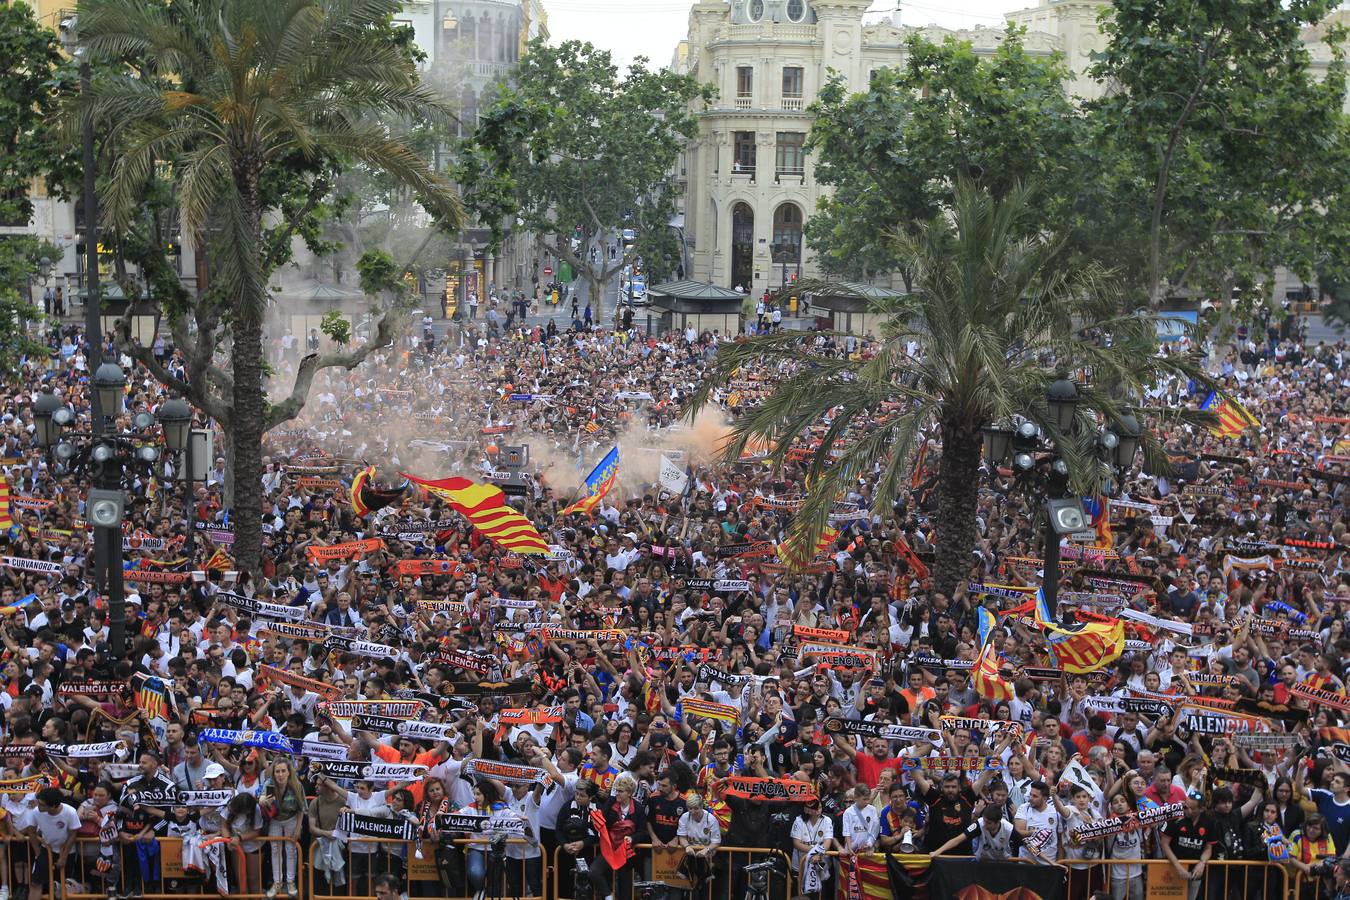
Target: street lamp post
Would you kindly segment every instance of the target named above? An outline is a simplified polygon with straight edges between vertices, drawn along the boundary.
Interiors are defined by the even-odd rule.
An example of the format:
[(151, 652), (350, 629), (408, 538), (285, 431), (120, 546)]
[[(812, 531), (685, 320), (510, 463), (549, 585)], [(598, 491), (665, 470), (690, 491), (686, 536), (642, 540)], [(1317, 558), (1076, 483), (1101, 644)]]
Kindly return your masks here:
[(162, 427), (166, 446), (170, 451), (182, 454), (182, 472), (184, 512), (187, 521), (184, 553), (189, 560), (195, 559), (195, 499), (193, 475), (194, 468), (192, 430), (192, 411), (190, 406), (181, 398), (171, 398), (162, 405), (158, 413)]
[[(1045, 493), (1043, 569), (1042, 588), (1050, 615), (1055, 613), (1059, 580), (1060, 544), (1063, 535), (1081, 532), (1090, 525), (1080, 499), (1070, 489), (1068, 463), (1062, 458), (1057, 440), (1047, 439), (1039, 426), (1029, 419), (1022, 419), (1015, 428), (994, 425), (983, 428), (985, 457), (994, 466), (1010, 461), (1015, 477), (1033, 480)], [(1099, 431), (1096, 438), (1098, 458), (1118, 471), (1132, 465), (1143, 433), (1136, 418), (1127, 414), (1107, 428)], [(1057, 435), (1068, 436), (1074, 433), (1078, 393), (1074, 382), (1060, 377), (1050, 384), (1046, 392), (1047, 424), (1052, 424)]]
[[(122, 529), (126, 501), (124, 479), (129, 465), (149, 473), (159, 457), (158, 449), (147, 442), (154, 439), (149, 433), (157, 418), (144, 411), (133, 416), (131, 432), (119, 433), (113, 423), (121, 411), (127, 376), (112, 360), (101, 364), (94, 374), (92, 402), (108, 413), (102, 421), (94, 420), (88, 433), (66, 432), (75, 422), (75, 412), (48, 391), (36, 397), (33, 405), (34, 429), (38, 444), (49, 452), (58, 473), (82, 469), (93, 482), (86, 498), (85, 519), (94, 528), (95, 556), (95, 584), (108, 600), (109, 643), (113, 653), (120, 658), (126, 651), (125, 596), (122, 569)], [(158, 422), (168, 430), (163, 416)], [(82, 439), (79, 445), (70, 439)]]

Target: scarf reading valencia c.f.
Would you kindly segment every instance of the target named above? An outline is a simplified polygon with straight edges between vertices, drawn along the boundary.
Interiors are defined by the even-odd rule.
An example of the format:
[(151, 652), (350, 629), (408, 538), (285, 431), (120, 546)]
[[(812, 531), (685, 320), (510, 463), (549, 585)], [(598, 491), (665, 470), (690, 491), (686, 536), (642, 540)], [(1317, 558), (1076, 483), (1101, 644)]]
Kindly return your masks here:
[(259, 675), (268, 680), (303, 689), (331, 701), (336, 700), (342, 696), (342, 689), (332, 684), (300, 675), (262, 663), (259, 667)]
[(550, 781), (547, 772), (543, 769), (538, 767), (478, 759), (472, 759), (464, 764), (462, 771), (466, 777), (481, 776), (512, 784), (546, 784)]
[(769, 802), (804, 802), (817, 799), (816, 789), (812, 784), (788, 778), (766, 778), (742, 776), (729, 776), (725, 782), (726, 787), (725, 794), (730, 796)]

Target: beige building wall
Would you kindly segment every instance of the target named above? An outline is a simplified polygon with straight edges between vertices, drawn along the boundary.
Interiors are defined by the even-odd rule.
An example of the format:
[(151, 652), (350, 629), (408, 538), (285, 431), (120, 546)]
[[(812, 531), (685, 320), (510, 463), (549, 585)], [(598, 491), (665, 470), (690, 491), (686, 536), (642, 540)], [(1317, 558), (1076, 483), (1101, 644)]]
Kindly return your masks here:
[[(809, 219), (826, 188), (815, 180), (813, 159), (808, 155), (799, 165), (795, 153), (780, 153), (780, 143), (808, 134), (813, 119), (807, 111), (831, 72), (841, 73), (855, 92), (865, 90), (872, 71), (904, 63), (906, 39), (916, 32), (938, 42), (949, 36), (971, 42), (977, 52), (992, 53), (1003, 38), (1003, 28), (952, 29), (898, 25), (898, 12), (888, 21), (863, 23), (870, 0), (696, 0), (690, 12), (688, 37), (678, 45), (671, 66), (715, 87), (715, 99), (698, 111), (699, 133), (682, 154), (675, 175), (685, 189), (682, 221), (689, 265), (686, 277), (725, 286), (743, 286), (751, 295), (778, 288), (784, 280), (781, 246), (798, 232), (783, 222), (780, 212), (790, 209)], [(1087, 76), (1092, 54), (1106, 48), (1098, 22), (1105, 0), (1043, 0), (1040, 5), (1008, 14), (1007, 21), (1027, 28), (1023, 44), (1034, 55), (1062, 53), (1072, 74), (1069, 91), (1081, 99), (1094, 99), (1102, 88)], [(1316, 68), (1324, 71), (1332, 56), (1319, 28), (1304, 35)], [(811, 253), (801, 242), (800, 265), (791, 253), (786, 276), (816, 277), (820, 274)], [(784, 90), (796, 84), (794, 77), (784, 81), (784, 69), (801, 69), (800, 91)], [(1330, 19), (1350, 27), (1350, 9), (1340, 9)]]

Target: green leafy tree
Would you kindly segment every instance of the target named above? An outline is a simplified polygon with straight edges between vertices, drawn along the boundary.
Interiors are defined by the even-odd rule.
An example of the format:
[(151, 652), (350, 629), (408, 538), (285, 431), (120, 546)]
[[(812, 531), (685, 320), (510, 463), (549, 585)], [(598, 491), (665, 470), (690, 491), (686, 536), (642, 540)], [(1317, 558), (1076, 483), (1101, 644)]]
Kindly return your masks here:
[(896, 245), (876, 236), (900, 230), (912, 233), (952, 202), (956, 181), (967, 178), (999, 199), (1022, 182), (1034, 181), (1049, 188), (1030, 201), (1047, 221), (1062, 221), (1079, 182), (1083, 119), (1064, 91), (1066, 72), (1061, 59), (1032, 56), (1023, 48), (1023, 29), (1010, 28), (993, 55), (980, 57), (969, 42), (948, 38), (939, 45), (917, 34), (909, 38), (903, 66), (878, 70), (866, 92), (850, 94), (846, 80), (836, 75), (826, 83), (812, 109), (816, 116), (807, 149), (816, 155), (816, 179), (833, 187), (807, 222), (806, 237), (826, 273), (854, 281), (903, 270)]
[[(32, 8), (21, 1), (0, 5), (0, 225), (27, 226), (32, 218), (31, 187), (41, 180), (52, 195), (65, 196), (65, 185), (76, 177), (73, 151), (51, 123), (62, 88), (72, 75), (71, 67), (63, 62), (56, 35), (36, 20)], [(33, 305), (31, 291), (41, 258), (59, 260), (60, 250), (27, 234), (0, 235), (0, 374), (12, 375), (23, 358), (44, 354), (44, 346), (33, 339), (25, 326), (40, 319), (40, 311)]]
[[(1090, 449), (1100, 420), (1119, 423), (1131, 399), (1168, 371), (1194, 374), (1188, 360), (1156, 357), (1156, 322), (1149, 316), (1122, 315), (1109, 275), (1098, 265), (1066, 265), (1066, 241), (1046, 234), (1030, 191), (1014, 185), (997, 201), (986, 190), (962, 179), (947, 211), (895, 237), (897, 259), (913, 275), (913, 292), (875, 307), (885, 318), (880, 351), (866, 360), (842, 359), (809, 351), (797, 334), (768, 335), (725, 345), (690, 404), (695, 411), (709, 402), (713, 388), (728, 383), (740, 366), (759, 360), (788, 362), (790, 372), (761, 404), (750, 409), (734, 425), (726, 456), (735, 460), (751, 439), (773, 446), (772, 460), (779, 463), (807, 429), (828, 419), (830, 426), (806, 473), (807, 499), (794, 521), (792, 539), (810, 547), (825, 526), (833, 501), (879, 464), (882, 472), (872, 509), (890, 516), (892, 502), (908, 489), (914, 451), (920, 440), (937, 435), (942, 447), (937, 480), (935, 588), (949, 594), (970, 573), (980, 475), (983, 427), (1025, 413), (1059, 442), (1076, 488), (1092, 492), (1106, 475)], [(1062, 434), (1048, 417), (1045, 396), (1049, 382), (1082, 367), (1092, 372), (1092, 384), (1081, 387), (1077, 430)], [(911, 339), (922, 343), (924, 354), (910, 357), (904, 348)]]
[[(421, 86), (403, 47), (390, 39), (390, 21), (400, 6), (393, 0), (299, 0), (285, 5), (255, 0), (182, 0), (166, 6), (137, 0), (84, 0), (79, 7), (79, 36), (91, 62), (121, 68), (95, 81), (88, 101), (81, 106), (118, 150), (102, 199), (112, 231), (125, 234), (141, 214), (143, 192), (158, 162), (171, 162), (173, 191), (184, 237), (207, 249), (212, 288), (190, 305), (196, 336), (179, 320), (173, 332), (186, 357), (189, 380), (174, 378), (144, 347), (126, 347), (156, 375), (222, 424), (229, 437), (237, 562), (255, 572), (261, 562), (261, 442), (264, 431), (294, 416), (303, 406), (315, 373), (326, 366), (354, 367), (376, 348), (392, 341), (393, 309), (381, 319), (374, 337), (361, 347), (305, 357), (288, 396), (277, 404), (267, 403), (262, 328), (269, 301), (267, 278), (289, 253), (290, 240), (329, 194), (332, 167), (358, 161), (407, 182), (433, 216), (453, 227), (461, 225), (461, 208), (450, 186), (383, 125), (382, 118), (415, 120), (444, 113), (439, 101)], [(302, 186), (297, 208), (287, 212), (285, 199), (298, 196), (274, 184), (289, 177)], [(285, 210), (288, 219), (269, 230), (268, 217)], [(228, 335), (228, 361), (214, 352)]]
[[(1311, 282), (1315, 271), (1342, 267), (1350, 244), (1343, 199), (1350, 162), (1340, 30), (1323, 22), (1337, 4), (1332, 0), (1118, 0), (1103, 12), (1102, 25), (1109, 42), (1090, 72), (1110, 88), (1091, 108), (1098, 170), (1084, 180), (1090, 189), (1085, 205), (1098, 230), (1095, 243), (1104, 257), (1129, 277), (1134, 302), (1157, 305), (1181, 287), (1227, 298), (1232, 287), (1242, 287), (1249, 298), (1283, 264)], [(1333, 47), (1336, 55), (1323, 79), (1314, 72), (1304, 37), (1319, 30)]]
[[(501, 223), (516, 217), (559, 259), (566, 260), (586, 283), (591, 298), (601, 297), (625, 266), (647, 253), (662, 261), (671, 255), (668, 225), (675, 210), (676, 189), (668, 176), (684, 141), (697, 132), (690, 104), (707, 94), (692, 77), (648, 70), (640, 57), (622, 77), (607, 52), (573, 40), (553, 48), (536, 40), (519, 65), (513, 85), (502, 87), (493, 103), (481, 111), (478, 129), (460, 148), (457, 178), (464, 190), (466, 203), (499, 232)], [(625, 227), (638, 231), (638, 241), (614, 260), (605, 253), (600, 242)]]

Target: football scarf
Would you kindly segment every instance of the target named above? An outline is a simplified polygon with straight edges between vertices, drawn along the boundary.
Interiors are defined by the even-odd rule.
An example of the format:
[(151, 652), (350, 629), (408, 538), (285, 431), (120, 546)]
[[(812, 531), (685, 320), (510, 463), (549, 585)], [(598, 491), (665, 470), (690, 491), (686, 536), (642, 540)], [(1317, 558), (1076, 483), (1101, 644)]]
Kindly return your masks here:
[(818, 799), (815, 788), (812, 784), (788, 778), (764, 778), (732, 775), (726, 779), (726, 795), (735, 797), (767, 802), (804, 802)]

